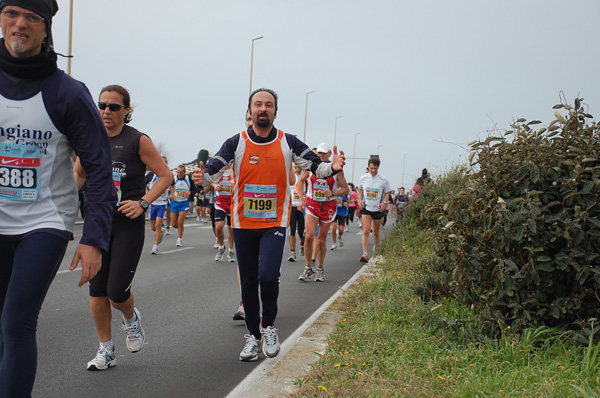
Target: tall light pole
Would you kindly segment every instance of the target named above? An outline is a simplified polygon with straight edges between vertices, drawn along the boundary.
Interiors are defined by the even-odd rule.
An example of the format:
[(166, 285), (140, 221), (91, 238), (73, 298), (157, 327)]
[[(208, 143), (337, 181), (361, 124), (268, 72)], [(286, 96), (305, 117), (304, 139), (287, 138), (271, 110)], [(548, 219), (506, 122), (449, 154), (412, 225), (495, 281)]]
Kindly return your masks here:
[(404, 153), (403, 157), (403, 161), (402, 176), (402, 185), (404, 188), (404, 177), (405, 165), (405, 161), (407, 154), (408, 153)]
[(316, 92), (314, 91), (316, 90), (311, 90), (306, 93), (305, 116), (304, 127), (304, 135), (303, 142), (306, 143), (306, 130), (307, 116), (307, 112), (308, 98), (309, 94)]
[(67, 74), (71, 76), (71, 70), (72, 50), (72, 34), (73, 28), (72, 30), (73, 24), (73, 0), (70, 0), (70, 4), (69, 25), (68, 46), (67, 70)]
[(254, 43), (255, 41), (263, 38), (264, 36), (261, 35), (261, 36), (254, 37), (252, 40), (251, 62), (250, 75), (250, 91), (249, 95), (253, 94), (252, 93), (252, 84), (253, 66), (253, 59)]
[(335, 119), (335, 123), (334, 136), (334, 140), (333, 144), (335, 147), (336, 143), (337, 126), (337, 120), (342, 117), (342, 115), (338, 115)]
[(353, 159), (352, 176), (352, 182), (355, 183), (354, 179), (354, 175), (356, 152), (356, 138), (359, 133), (360, 135), (360, 132), (356, 132), (354, 135), (354, 142)]

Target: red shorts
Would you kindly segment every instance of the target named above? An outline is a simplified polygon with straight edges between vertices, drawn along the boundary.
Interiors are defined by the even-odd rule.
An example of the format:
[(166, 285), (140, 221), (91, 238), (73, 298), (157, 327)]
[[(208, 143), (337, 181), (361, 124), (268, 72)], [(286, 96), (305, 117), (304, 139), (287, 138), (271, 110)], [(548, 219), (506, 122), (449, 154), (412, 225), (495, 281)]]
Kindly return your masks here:
[(216, 196), (215, 199), (215, 209), (221, 210), (225, 212), (228, 215), (230, 215), (231, 199), (231, 197)]
[(310, 198), (306, 198), (306, 213), (315, 217), (321, 221), (327, 223), (331, 223), (335, 219), (337, 212), (337, 201), (335, 200), (326, 201), (324, 202), (316, 201)]

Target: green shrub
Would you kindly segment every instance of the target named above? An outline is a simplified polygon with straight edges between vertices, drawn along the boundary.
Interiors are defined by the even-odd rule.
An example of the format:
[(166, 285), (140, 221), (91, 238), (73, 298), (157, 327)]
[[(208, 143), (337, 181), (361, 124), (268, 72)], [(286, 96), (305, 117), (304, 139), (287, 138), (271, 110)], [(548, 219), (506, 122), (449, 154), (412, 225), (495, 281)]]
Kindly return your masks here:
[(562, 104), (554, 107), (568, 111), (566, 117), (555, 111), (556, 118), (549, 126), (534, 130), (539, 121), (517, 120), (503, 136), (489, 136), (486, 140), (471, 142), (470, 169), (467, 173), (454, 175), (455, 184), (428, 204), (422, 204), (421, 217), (424, 226), (435, 226), (435, 237), (442, 270), (451, 274), (451, 293), (474, 309), (490, 334), (497, 334), (509, 324), (514, 331), (541, 326), (580, 330), (582, 341), (587, 342), (592, 331), (589, 326), (598, 315), (600, 308), (600, 142), (597, 125), (583, 109), (580, 100), (576, 98), (574, 107)]

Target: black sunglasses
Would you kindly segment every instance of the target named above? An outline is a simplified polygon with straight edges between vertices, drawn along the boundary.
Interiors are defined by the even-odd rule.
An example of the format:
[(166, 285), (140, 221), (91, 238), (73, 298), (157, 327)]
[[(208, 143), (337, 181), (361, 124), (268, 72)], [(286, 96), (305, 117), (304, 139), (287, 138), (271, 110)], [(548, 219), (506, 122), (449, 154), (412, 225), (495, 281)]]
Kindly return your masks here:
[(112, 112), (116, 112), (120, 110), (122, 109), (120, 108), (125, 108), (125, 106), (123, 105), (111, 103), (98, 102), (97, 104), (99, 109), (101, 110), (105, 110), (108, 107)]

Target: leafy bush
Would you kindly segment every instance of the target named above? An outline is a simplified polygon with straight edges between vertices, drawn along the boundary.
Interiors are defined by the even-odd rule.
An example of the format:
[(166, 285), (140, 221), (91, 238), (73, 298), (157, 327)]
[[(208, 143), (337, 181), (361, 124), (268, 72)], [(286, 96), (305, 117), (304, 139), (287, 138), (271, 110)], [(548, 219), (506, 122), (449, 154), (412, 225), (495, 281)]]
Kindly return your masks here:
[(424, 225), (437, 224), (435, 237), (442, 269), (452, 274), (452, 293), (464, 303), (471, 305), (488, 334), (497, 334), (509, 324), (515, 331), (543, 325), (583, 331), (580, 338), (587, 343), (591, 331), (590, 326), (600, 312), (600, 142), (598, 127), (584, 111), (580, 100), (576, 98), (574, 107), (562, 103), (554, 108), (567, 110), (566, 117), (555, 111), (556, 118), (546, 127), (534, 130), (539, 121), (517, 120), (503, 136), (489, 136), (486, 140), (471, 142), (470, 171), (453, 177), (461, 180), (458, 192), (440, 196), (425, 206), (420, 218)]
[[(467, 172), (467, 165), (459, 165), (437, 177), (434, 183), (428, 184), (417, 198), (410, 201), (406, 209), (405, 222), (417, 222), (422, 229), (435, 229), (439, 224), (439, 215), (430, 209), (442, 208), (449, 197), (459, 192), (463, 187), (463, 180)], [(429, 265), (428, 270), (422, 274), (422, 283), (414, 288), (416, 294), (425, 300), (433, 300), (451, 294), (450, 287), (452, 268), (448, 259), (448, 253), (439, 247), (439, 242), (435, 241), (437, 257)]]

